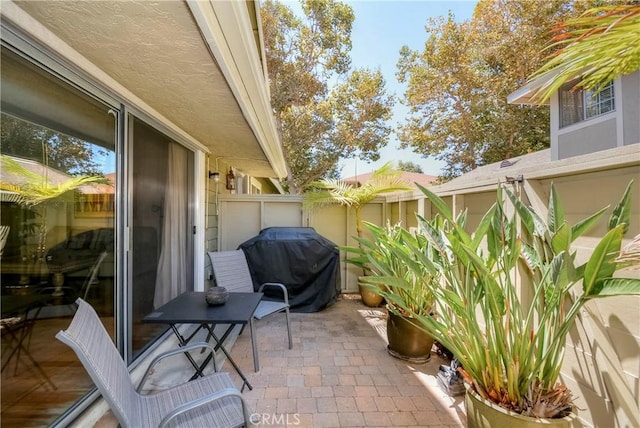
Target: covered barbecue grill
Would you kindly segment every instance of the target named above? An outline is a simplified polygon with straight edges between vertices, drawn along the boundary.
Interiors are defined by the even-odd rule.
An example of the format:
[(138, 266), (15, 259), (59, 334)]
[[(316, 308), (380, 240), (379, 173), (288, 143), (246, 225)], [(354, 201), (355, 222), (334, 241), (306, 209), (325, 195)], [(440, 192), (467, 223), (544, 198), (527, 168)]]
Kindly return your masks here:
[(258, 235), (242, 243), (239, 247), (245, 253), (256, 291), (260, 284), (267, 282), (279, 282), (285, 284), (288, 291), (292, 312), (317, 312), (334, 303), (339, 295), (341, 287), (339, 268), (339, 252), (335, 244), (317, 233), (312, 227), (271, 227), (262, 230)]

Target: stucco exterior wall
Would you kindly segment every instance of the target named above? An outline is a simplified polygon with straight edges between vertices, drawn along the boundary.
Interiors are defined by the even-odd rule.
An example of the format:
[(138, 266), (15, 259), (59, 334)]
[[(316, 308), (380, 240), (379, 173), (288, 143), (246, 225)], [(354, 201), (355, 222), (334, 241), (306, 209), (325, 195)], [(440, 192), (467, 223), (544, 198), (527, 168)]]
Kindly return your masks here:
[(601, 122), (593, 122), (587, 126), (581, 127), (570, 132), (563, 133), (558, 135), (558, 159), (563, 159), (575, 156), (604, 150), (616, 147), (617, 131), (616, 119), (613, 117), (609, 119)]
[(558, 95), (554, 94), (550, 101), (550, 120), (552, 160), (558, 160), (589, 153), (595, 153), (602, 150), (640, 143), (640, 70), (631, 74), (617, 78), (614, 82), (615, 110), (611, 112), (585, 120), (563, 128), (559, 128), (559, 114)]
[(623, 139), (624, 145), (634, 144), (640, 142), (640, 71), (621, 77), (622, 87), (622, 96), (623, 130)]

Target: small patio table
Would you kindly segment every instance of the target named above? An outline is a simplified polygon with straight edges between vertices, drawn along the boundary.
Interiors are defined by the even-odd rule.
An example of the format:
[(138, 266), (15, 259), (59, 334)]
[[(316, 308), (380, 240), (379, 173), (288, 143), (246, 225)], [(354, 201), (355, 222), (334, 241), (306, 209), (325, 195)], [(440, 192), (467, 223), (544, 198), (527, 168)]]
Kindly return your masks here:
[[(185, 346), (196, 334), (201, 329), (206, 329), (208, 333), (207, 341), (211, 337), (216, 343), (214, 347), (215, 352), (219, 349), (223, 352), (243, 381), (243, 390), (245, 385), (251, 390), (253, 389), (247, 379), (223, 345), (224, 342), (236, 325), (244, 325), (249, 324), (255, 370), (259, 368), (253, 315), (264, 293), (229, 293), (229, 297), (226, 303), (222, 305), (210, 306), (205, 302), (205, 292), (185, 292), (167, 303), (145, 317), (142, 322), (168, 324), (178, 339), (180, 346)], [(203, 375), (203, 369), (213, 357), (211, 353), (199, 367), (193, 358), (185, 351), (187, 357), (196, 370), (192, 380)], [(179, 324), (200, 324), (187, 338), (183, 336), (175, 326)], [(214, 332), (215, 324), (228, 324), (226, 331), (219, 338)]]
[[(49, 385), (56, 391), (56, 386), (42, 368), (31, 353), (28, 345), (36, 321), (42, 308), (48, 301), (51, 296), (39, 294), (30, 294), (26, 295), (2, 295), (0, 300), (1, 316), (0, 324), (1, 328), (9, 337), (8, 345), (12, 348), (10, 353), (8, 349), (3, 349), (3, 354), (2, 356), (5, 361), (0, 369), (2, 373), (8, 366), (12, 358), (15, 356), (16, 360), (14, 375), (17, 374), (19, 360), (21, 355), (24, 355), (32, 364)], [(25, 340), (28, 342), (25, 347)], [(4, 355), (8, 352), (8, 356)]]

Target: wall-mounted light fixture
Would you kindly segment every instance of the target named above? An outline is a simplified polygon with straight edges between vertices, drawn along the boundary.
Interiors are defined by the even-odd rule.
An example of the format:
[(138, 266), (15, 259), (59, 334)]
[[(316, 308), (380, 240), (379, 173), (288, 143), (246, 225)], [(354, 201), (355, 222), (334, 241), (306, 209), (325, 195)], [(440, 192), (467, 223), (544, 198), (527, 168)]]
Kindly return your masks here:
[(234, 190), (236, 189), (236, 185), (235, 176), (233, 173), (232, 169), (230, 167), (229, 172), (226, 176), (226, 188), (229, 190)]
[(212, 178), (214, 179), (212, 180), (216, 183), (218, 183), (220, 179), (220, 175), (219, 172), (216, 171), (214, 172), (209, 171), (208, 175), (210, 180)]

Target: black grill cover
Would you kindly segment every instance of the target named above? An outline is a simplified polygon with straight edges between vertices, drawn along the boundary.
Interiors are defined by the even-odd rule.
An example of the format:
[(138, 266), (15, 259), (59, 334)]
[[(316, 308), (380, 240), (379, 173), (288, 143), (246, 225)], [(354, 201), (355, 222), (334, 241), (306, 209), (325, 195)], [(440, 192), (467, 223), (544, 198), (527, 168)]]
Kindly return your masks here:
[[(258, 290), (260, 284), (267, 282), (278, 282), (284, 284), (288, 290), (291, 309), (294, 312), (317, 312), (336, 302), (341, 288), (339, 269), (339, 253), (335, 244), (317, 233), (313, 228), (295, 227), (272, 227), (264, 229), (256, 236), (244, 242), (238, 247), (245, 253), (254, 284), (254, 289)], [(265, 297), (277, 297), (276, 291), (265, 291)]]

